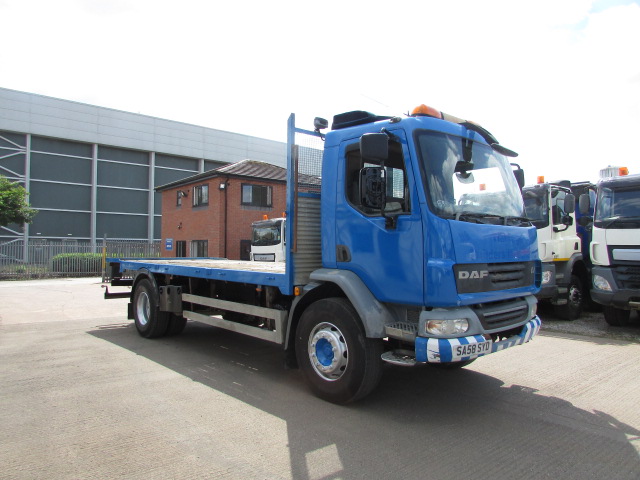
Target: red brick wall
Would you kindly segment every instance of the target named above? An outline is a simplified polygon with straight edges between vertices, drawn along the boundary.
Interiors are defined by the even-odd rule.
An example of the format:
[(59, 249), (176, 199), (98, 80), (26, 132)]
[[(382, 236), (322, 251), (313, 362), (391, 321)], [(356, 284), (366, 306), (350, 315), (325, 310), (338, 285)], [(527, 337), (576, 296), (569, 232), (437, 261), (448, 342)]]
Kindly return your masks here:
[[(252, 221), (261, 220), (265, 214), (270, 218), (281, 217), (286, 208), (286, 187), (285, 183), (258, 179), (216, 177), (208, 180), (183, 185), (162, 192), (162, 218), (161, 223), (162, 257), (176, 257), (176, 243), (182, 240), (187, 242), (187, 256), (193, 255), (190, 249), (192, 240), (208, 240), (208, 257), (224, 257), (236, 260), (240, 258), (240, 241), (250, 239)], [(272, 185), (272, 208), (268, 209), (241, 205), (241, 184), (264, 185)], [(209, 185), (209, 202), (207, 206), (193, 207), (193, 186)], [(181, 190), (189, 193), (182, 200), (182, 206), (176, 206), (177, 192)], [(173, 250), (166, 251), (166, 238), (173, 239)], [(220, 183), (227, 182), (226, 190), (219, 190)], [(226, 211), (226, 233), (225, 230), (225, 207)]]

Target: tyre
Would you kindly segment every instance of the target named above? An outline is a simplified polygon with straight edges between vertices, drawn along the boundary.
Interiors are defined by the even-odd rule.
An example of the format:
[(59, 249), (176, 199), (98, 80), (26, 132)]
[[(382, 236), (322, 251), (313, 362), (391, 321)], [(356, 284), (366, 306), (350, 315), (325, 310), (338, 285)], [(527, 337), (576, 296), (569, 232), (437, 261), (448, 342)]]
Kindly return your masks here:
[(581, 314), (584, 306), (585, 298), (582, 283), (579, 277), (575, 275), (571, 275), (570, 282), (568, 286), (568, 294), (567, 303), (564, 305), (555, 305), (554, 310), (556, 316), (565, 320), (576, 320)]
[(308, 307), (303, 314), (297, 327), (295, 345), (298, 364), (310, 388), (316, 396), (333, 403), (346, 404), (362, 398), (371, 392), (378, 384), (382, 371), (382, 362), (380, 357), (383, 352), (382, 339), (370, 339), (366, 337), (359, 316), (351, 304), (345, 298), (329, 298), (320, 300)]
[(170, 314), (170, 317), (166, 333), (167, 336), (175, 336), (180, 334), (184, 329), (187, 323), (187, 319), (181, 316), (174, 314)]
[(628, 325), (630, 317), (630, 310), (626, 310), (620, 309), (610, 306), (604, 306), (603, 311), (605, 320), (609, 325), (614, 326), (624, 326)]
[(149, 280), (145, 278), (138, 283), (135, 288), (133, 307), (135, 325), (140, 335), (146, 338), (155, 338), (160, 337), (166, 334), (169, 323), (169, 318), (170, 314), (167, 312), (160, 312), (158, 308), (158, 293)]

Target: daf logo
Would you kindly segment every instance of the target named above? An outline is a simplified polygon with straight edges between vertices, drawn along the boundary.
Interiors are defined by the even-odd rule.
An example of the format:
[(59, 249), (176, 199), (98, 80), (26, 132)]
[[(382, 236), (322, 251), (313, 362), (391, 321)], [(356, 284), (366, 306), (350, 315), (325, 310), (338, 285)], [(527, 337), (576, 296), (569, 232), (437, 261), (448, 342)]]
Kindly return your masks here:
[(459, 271), (459, 279), (479, 279), (487, 277), (489, 274), (488, 270), (481, 270), (477, 271), (473, 270), (475, 271)]

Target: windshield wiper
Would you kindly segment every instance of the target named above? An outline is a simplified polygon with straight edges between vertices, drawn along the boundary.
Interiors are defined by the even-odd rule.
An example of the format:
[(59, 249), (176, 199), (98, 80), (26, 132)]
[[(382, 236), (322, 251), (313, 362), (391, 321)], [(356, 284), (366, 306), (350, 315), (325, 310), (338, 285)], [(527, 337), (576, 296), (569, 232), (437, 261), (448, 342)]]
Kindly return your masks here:
[[(529, 218), (521, 216), (503, 216), (495, 214), (463, 211), (455, 214), (453, 219), (460, 221), (461, 219), (464, 221), (475, 220), (477, 223), (488, 224), (486, 223), (507, 225), (511, 222), (519, 222), (519, 224), (526, 223), (527, 225), (531, 225), (531, 221)], [(481, 221), (481, 219), (494, 219), (497, 221), (491, 222)]]
[(504, 218), (504, 222), (505, 226), (509, 221), (517, 221), (521, 223), (519, 224), (525, 223), (531, 225), (533, 222), (533, 220), (528, 218), (529, 217), (515, 216), (507, 216), (505, 217)]
[(474, 219), (479, 223), (487, 223), (478, 220), (484, 218), (489, 218), (502, 219), (503, 217), (498, 215), (492, 214), (473, 212), (465, 211), (456, 213), (454, 218), (459, 221), (461, 218)]

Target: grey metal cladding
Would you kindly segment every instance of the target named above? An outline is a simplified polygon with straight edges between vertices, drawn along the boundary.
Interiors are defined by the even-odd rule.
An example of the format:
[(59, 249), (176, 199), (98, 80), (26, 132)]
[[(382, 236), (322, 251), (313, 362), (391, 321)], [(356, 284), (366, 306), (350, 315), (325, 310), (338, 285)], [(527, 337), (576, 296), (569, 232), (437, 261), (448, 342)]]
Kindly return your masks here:
[[(198, 172), (180, 171), (160, 168), (156, 168), (155, 173), (155, 183), (154, 187), (156, 187), (164, 185), (190, 177)], [(160, 196), (155, 198), (161, 198)]]
[(156, 167), (165, 167), (184, 170), (188, 170), (197, 173), (198, 169), (198, 160), (193, 158), (173, 156), (162, 154), (157, 153), (155, 156), (155, 161)]
[(104, 213), (97, 213), (97, 235), (100, 239), (104, 236), (113, 239), (145, 238), (147, 234), (147, 217), (142, 215), (138, 216)]
[(92, 167), (90, 159), (71, 157), (32, 152), (31, 155), (31, 166), (30, 173), (32, 179), (46, 180), (51, 181), (91, 184), (91, 178)]
[(88, 237), (90, 234), (89, 230), (90, 226), (90, 213), (57, 211), (47, 211), (41, 210), (34, 218), (33, 222), (30, 226), (30, 230), (34, 236), (44, 232), (50, 236), (75, 238), (82, 237)]
[(148, 189), (149, 185), (148, 174), (149, 166), (116, 163), (100, 161), (98, 164), (98, 185), (131, 188)]
[(149, 165), (149, 156), (148, 152), (118, 148), (101, 145), (98, 148), (98, 158), (102, 160), (110, 160), (128, 163), (131, 163), (143, 165)]
[(144, 191), (118, 189), (99, 187), (97, 191), (97, 210), (101, 212), (130, 213), (146, 214), (147, 210), (147, 204), (148, 192)]
[(30, 190), (29, 201), (32, 207), (38, 209), (45, 208), (50, 209), (73, 210), (79, 210), (89, 212), (91, 208), (91, 188), (88, 184), (87, 186), (58, 183), (42, 182), (32, 181)]

